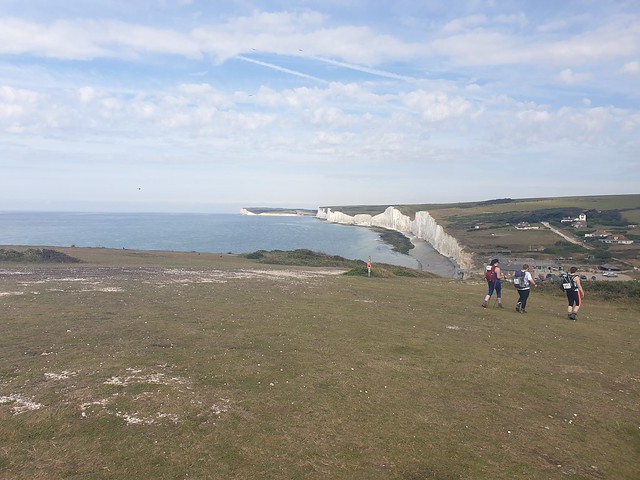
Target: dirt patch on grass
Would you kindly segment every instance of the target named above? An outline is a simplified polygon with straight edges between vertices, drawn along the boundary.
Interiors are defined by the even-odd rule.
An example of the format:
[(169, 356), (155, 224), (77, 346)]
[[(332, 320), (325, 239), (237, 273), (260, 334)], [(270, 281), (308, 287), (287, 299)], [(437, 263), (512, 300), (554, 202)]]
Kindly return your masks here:
[(43, 405), (33, 400), (33, 398), (20, 394), (15, 393), (15, 394), (0, 396), (0, 405), (9, 405), (15, 416), (29, 411), (43, 409)]
[(158, 286), (200, 284), (207, 283), (224, 283), (233, 279), (269, 279), (289, 281), (294, 280), (303, 280), (346, 273), (344, 269), (332, 268), (312, 269), (244, 269), (230, 270), (208, 269), (163, 268), (79, 267), (73, 268), (34, 268), (22, 270), (0, 270), (0, 278), (11, 281), (24, 288), (24, 290), (0, 291), (0, 296), (24, 295), (26, 293), (37, 293), (38, 286), (47, 291), (67, 292), (72, 291), (88, 292), (121, 293), (126, 291), (122, 281), (136, 281)]

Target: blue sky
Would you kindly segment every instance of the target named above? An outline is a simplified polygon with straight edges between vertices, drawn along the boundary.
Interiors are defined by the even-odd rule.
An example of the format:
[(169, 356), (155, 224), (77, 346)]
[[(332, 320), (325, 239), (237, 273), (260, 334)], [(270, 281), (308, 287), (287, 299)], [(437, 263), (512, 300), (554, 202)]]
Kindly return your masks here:
[(640, 1), (503, 1), (327, 0), (319, 1), (81, 0), (0, 0), (0, 210), (237, 212), (240, 207), (260, 206), (313, 208), (327, 205), (436, 203), (504, 198), (640, 193)]

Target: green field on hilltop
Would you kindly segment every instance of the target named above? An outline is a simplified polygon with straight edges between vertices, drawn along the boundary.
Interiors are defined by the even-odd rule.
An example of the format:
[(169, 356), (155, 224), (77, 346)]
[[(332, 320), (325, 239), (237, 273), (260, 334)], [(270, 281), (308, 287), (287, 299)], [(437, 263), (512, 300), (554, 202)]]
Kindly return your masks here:
[(428, 275), (408, 276), (374, 264), (374, 276), (341, 274), (359, 266), (300, 254), (317, 266), (259, 264), (260, 259), (293, 258), (297, 255), (265, 253), (258, 259), (229, 255), (70, 248), (58, 250), (81, 262), (60, 264), (0, 262), (0, 478), (16, 480), (157, 478), (162, 479), (487, 479), (638, 479), (640, 474), (640, 302), (635, 298), (612, 298), (609, 291), (589, 290), (577, 322), (566, 321), (565, 297), (553, 285), (533, 291), (526, 316), (513, 312), (517, 294), (505, 286), (505, 309), (479, 307), (486, 289), (485, 282), (448, 280)]
[[(507, 198), (474, 202), (447, 203), (437, 204), (406, 204), (393, 205), (412, 219), (417, 211), (427, 211), (441, 224), (445, 226), (463, 223), (474, 223), (481, 221), (493, 222), (505, 214), (509, 214), (509, 218), (521, 215), (525, 218), (534, 212), (543, 211), (565, 210), (569, 212), (594, 210), (603, 211), (620, 211), (630, 223), (640, 223), (640, 194), (626, 195), (582, 196), (546, 198), (516, 199)], [(376, 215), (382, 213), (389, 205), (376, 205), (370, 206), (363, 205), (359, 206), (334, 206), (329, 208), (349, 215), (364, 214)]]

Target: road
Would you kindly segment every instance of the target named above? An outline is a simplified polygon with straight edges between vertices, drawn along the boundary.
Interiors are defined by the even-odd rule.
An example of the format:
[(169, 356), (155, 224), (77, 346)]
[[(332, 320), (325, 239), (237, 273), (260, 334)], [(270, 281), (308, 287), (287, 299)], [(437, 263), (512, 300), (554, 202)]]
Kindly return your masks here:
[(539, 222), (544, 226), (549, 229), (554, 233), (560, 236), (569, 242), (573, 244), (578, 245), (588, 250), (594, 249), (588, 245), (587, 245), (580, 241), (565, 234), (561, 231), (555, 227), (551, 226), (549, 222)]

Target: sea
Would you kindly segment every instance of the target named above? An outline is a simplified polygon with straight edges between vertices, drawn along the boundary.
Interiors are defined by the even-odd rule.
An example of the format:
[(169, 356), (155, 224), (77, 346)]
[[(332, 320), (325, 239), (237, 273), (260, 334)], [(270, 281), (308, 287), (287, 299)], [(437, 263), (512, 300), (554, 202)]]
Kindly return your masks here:
[(62, 212), (0, 212), (0, 245), (95, 247), (144, 250), (187, 251), (242, 254), (262, 250), (283, 250), (308, 249), (350, 259), (368, 260), (430, 271), (445, 276), (453, 276), (456, 268), (449, 259), (441, 255), (425, 242), (416, 245), (419, 257), (394, 252), (390, 245), (381, 240), (379, 233), (364, 227), (335, 224), (309, 216), (252, 216), (236, 214), (158, 213), (84, 213)]

